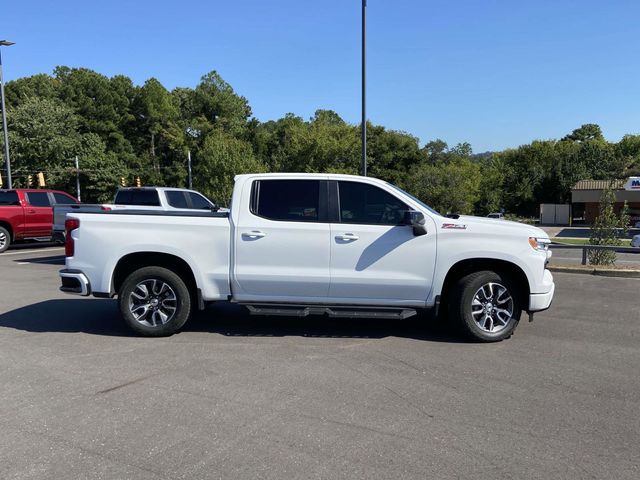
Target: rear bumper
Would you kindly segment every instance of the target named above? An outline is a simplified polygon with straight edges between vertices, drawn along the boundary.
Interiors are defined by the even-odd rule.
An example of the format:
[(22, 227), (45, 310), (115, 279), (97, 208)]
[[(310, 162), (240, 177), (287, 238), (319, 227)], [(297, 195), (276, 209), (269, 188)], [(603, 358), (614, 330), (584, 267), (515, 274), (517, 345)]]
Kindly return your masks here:
[(555, 283), (553, 282), (553, 278), (551, 274), (548, 270), (545, 270), (544, 279), (544, 285), (549, 289), (544, 293), (540, 293), (530, 294), (529, 299), (529, 305), (528, 312), (535, 312), (545, 310), (549, 308), (553, 300), (555, 289)]
[(64, 269), (59, 271), (62, 284), (60, 288), (62, 292), (84, 296), (87, 296), (91, 294), (91, 286), (87, 277), (80, 270)]

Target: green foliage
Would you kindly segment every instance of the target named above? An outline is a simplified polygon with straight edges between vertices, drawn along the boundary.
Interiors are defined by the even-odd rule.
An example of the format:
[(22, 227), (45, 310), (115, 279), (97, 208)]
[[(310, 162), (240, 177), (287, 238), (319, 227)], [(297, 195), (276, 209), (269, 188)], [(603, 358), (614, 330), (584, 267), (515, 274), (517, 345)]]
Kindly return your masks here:
[[(623, 244), (621, 240), (621, 235), (625, 235), (627, 231), (629, 222), (628, 208), (626, 204), (623, 210), (619, 216), (615, 214), (614, 208), (615, 200), (615, 192), (610, 188), (606, 188), (603, 192), (601, 197), (599, 209), (599, 214), (592, 227), (589, 241), (589, 245), (619, 246)], [(607, 250), (589, 250), (589, 263), (593, 265), (614, 265), (616, 258), (616, 252)]]
[[(74, 155), (80, 158), (84, 194), (83, 199), (109, 200), (122, 175), (131, 183), (137, 175), (145, 185), (185, 186), (187, 179), (186, 161), (188, 150), (193, 154), (196, 186), (218, 200), (227, 201), (231, 179), (236, 173), (254, 170), (280, 172), (331, 172), (357, 174), (360, 168), (360, 126), (347, 123), (335, 111), (320, 109), (308, 120), (290, 113), (277, 120), (263, 122), (253, 119), (248, 100), (240, 95), (215, 71), (208, 72), (194, 88), (176, 88), (170, 92), (154, 77), (139, 86), (123, 75), (109, 77), (88, 69), (60, 66), (50, 75), (40, 74), (8, 82), (6, 87), (12, 157), (17, 186), (25, 175), (44, 170), (48, 186), (75, 191)], [(616, 145), (605, 140), (598, 124), (584, 124), (560, 140), (537, 140), (514, 149), (474, 155), (468, 142), (449, 147), (442, 139), (429, 140), (422, 148), (418, 139), (404, 132), (390, 130), (378, 125), (367, 124), (369, 174), (405, 188), (444, 212), (487, 214), (504, 208), (508, 212), (528, 217), (536, 215), (539, 203), (564, 203), (570, 200), (570, 189), (580, 179), (609, 179), (640, 173), (640, 135), (627, 135)]]
[(265, 166), (253, 156), (251, 144), (236, 138), (220, 129), (216, 129), (208, 134), (194, 162), (193, 168), (194, 176), (194, 188), (200, 191), (220, 205), (225, 206), (229, 205), (232, 193), (235, 175), (246, 173), (257, 173), (266, 171)]
[(580, 142), (591, 141), (604, 141), (604, 137), (602, 133), (601, 128), (596, 124), (583, 124), (582, 126), (576, 129), (570, 134), (566, 135), (563, 139), (564, 140)]
[(446, 161), (440, 160), (435, 163), (424, 162), (411, 169), (407, 182), (407, 189), (420, 199), (442, 213), (473, 214), (475, 205), (480, 199), (480, 188), (481, 182), (479, 165), (467, 158), (461, 157)]
[(499, 158), (494, 156), (481, 160), (478, 164), (480, 171), (479, 198), (476, 204), (475, 212), (480, 215), (484, 216), (490, 213), (500, 211), (504, 204), (503, 192), (505, 185), (505, 167), (504, 162)]

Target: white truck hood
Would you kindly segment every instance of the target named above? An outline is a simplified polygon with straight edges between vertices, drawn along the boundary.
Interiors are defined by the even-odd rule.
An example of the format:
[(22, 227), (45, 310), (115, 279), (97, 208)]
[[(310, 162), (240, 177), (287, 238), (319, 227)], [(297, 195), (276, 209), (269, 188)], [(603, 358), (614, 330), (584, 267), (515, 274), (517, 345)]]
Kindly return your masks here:
[(540, 228), (523, 223), (499, 219), (494, 219), (483, 217), (461, 215), (458, 219), (444, 218), (441, 224), (449, 224), (465, 225), (467, 229), (476, 226), (482, 228), (483, 230), (488, 228), (495, 233), (501, 232), (514, 234), (518, 231), (531, 237), (542, 238), (549, 238), (547, 233)]

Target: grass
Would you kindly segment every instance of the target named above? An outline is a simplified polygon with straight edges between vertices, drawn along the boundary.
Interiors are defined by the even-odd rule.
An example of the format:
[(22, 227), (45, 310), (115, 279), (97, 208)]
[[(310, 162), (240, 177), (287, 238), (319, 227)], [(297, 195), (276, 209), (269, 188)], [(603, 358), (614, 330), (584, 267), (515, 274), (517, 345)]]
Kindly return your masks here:
[[(579, 238), (571, 238), (553, 237), (551, 241), (556, 241), (560, 243), (575, 245), (584, 245), (589, 243), (589, 239)], [(631, 239), (621, 239), (623, 246), (630, 246)]]

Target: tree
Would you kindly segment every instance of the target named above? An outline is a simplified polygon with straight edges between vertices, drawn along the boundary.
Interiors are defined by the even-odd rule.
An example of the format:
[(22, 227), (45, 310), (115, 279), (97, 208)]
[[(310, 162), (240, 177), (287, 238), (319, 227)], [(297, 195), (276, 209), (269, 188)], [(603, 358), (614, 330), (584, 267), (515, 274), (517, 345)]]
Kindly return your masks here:
[(70, 108), (56, 99), (33, 97), (25, 100), (17, 107), (8, 111), (8, 126), (12, 160), (17, 186), (25, 186), (25, 177), (38, 171), (44, 171), (49, 179), (57, 175), (61, 165), (77, 153), (80, 137), (78, 131), (79, 119)]
[(480, 169), (479, 165), (467, 159), (462, 158), (448, 163), (441, 161), (435, 164), (423, 163), (412, 168), (408, 180), (407, 189), (418, 198), (442, 213), (473, 214), (474, 206), (480, 199)]
[(221, 205), (229, 205), (231, 197), (235, 175), (246, 173), (257, 173), (266, 171), (265, 166), (254, 157), (250, 144), (236, 138), (220, 129), (216, 129), (209, 133), (204, 141), (203, 147), (199, 151), (194, 163), (194, 187)]
[(115, 76), (113, 82), (107, 77), (91, 70), (84, 68), (57, 67), (54, 72), (55, 77), (59, 84), (59, 94), (62, 101), (73, 109), (80, 119), (79, 129), (81, 133), (97, 133), (102, 139), (109, 150), (119, 154), (133, 154), (133, 149), (130, 142), (125, 136), (124, 128), (131, 120), (129, 109), (132, 99), (127, 96), (131, 92), (124, 88), (122, 78)]
[(503, 196), (505, 177), (505, 166), (503, 161), (497, 157), (492, 156), (485, 159), (481, 159), (478, 163), (481, 172), (479, 188), (479, 198), (476, 203), (475, 210), (478, 214), (485, 215), (498, 211), (504, 207), (504, 200)]
[(200, 117), (212, 126), (216, 125), (233, 134), (240, 134), (246, 126), (251, 113), (251, 109), (246, 98), (236, 94), (231, 86), (215, 71), (211, 71), (203, 76), (195, 91), (195, 115)]
[(59, 82), (52, 77), (46, 74), (37, 74), (29, 77), (25, 77), (10, 81), (6, 85), (6, 105), (15, 108), (28, 99), (39, 98), (54, 99), (58, 97)]
[[(619, 236), (627, 232), (629, 221), (628, 208), (626, 204), (620, 216), (616, 215), (614, 209), (615, 199), (615, 193), (611, 187), (607, 187), (602, 193), (599, 209), (599, 214), (596, 218), (592, 227), (589, 241), (589, 245), (618, 246), (622, 244)], [(608, 250), (589, 250), (589, 263), (593, 265), (614, 265), (616, 258), (616, 252)]]
[(572, 133), (565, 136), (562, 140), (567, 141), (571, 141), (582, 142), (594, 140), (603, 141), (604, 139), (600, 126), (596, 124), (583, 124), (580, 128), (574, 129)]

